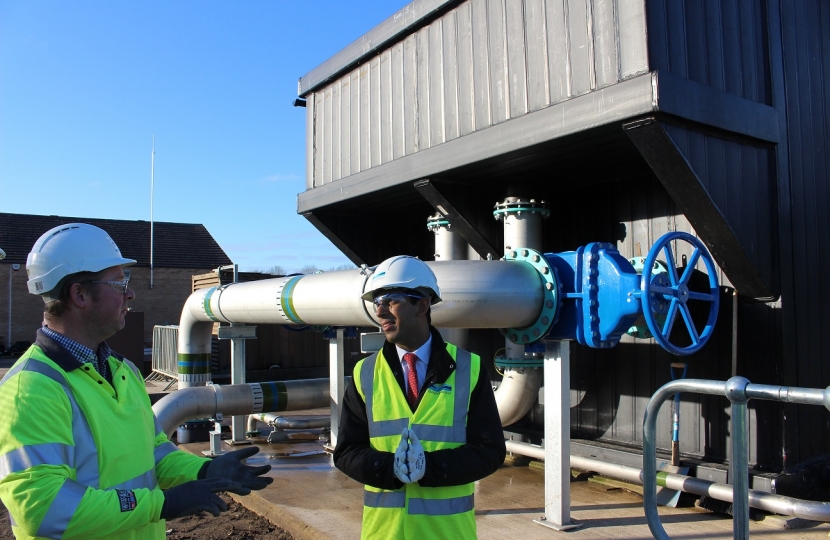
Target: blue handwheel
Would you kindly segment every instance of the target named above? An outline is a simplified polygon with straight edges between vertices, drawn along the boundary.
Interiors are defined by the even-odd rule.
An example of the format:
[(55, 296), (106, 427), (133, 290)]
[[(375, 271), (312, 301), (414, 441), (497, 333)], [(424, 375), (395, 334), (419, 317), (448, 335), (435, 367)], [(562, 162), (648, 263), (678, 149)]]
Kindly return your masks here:
[[(644, 263), (641, 282), (641, 299), (644, 318), (653, 336), (664, 349), (675, 355), (688, 355), (696, 352), (703, 347), (711, 336), (717, 319), (719, 303), (719, 286), (714, 261), (705, 246), (695, 237), (685, 232), (671, 232), (662, 236), (651, 249)], [(678, 276), (677, 268), (672, 249), (672, 241), (683, 241), (691, 245), (694, 249), (682, 275)], [(673, 344), (668, 340), (679, 312), (691, 339), (691, 345), (684, 347)], [(695, 267), (701, 258), (704, 262), (708, 276), (708, 290), (696, 291), (690, 290), (689, 283)], [(688, 303), (690, 301), (710, 303), (707, 321), (701, 332), (695, 325)], [(668, 271), (661, 274), (654, 274), (655, 263), (660, 255), (664, 256)], [(666, 314), (662, 324), (657, 319), (657, 314)]]

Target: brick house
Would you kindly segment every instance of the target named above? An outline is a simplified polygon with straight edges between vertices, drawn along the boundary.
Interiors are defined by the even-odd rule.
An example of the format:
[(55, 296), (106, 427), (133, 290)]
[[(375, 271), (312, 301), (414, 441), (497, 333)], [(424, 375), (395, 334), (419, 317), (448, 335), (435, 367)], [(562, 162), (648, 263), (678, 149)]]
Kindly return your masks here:
[(43, 304), (41, 299), (27, 292), (25, 262), (29, 252), (39, 236), (55, 226), (73, 222), (82, 222), (97, 226), (106, 231), (120, 248), (124, 257), (135, 259), (138, 263), (131, 267), (131, 288), (135, 291), (136, 299), (131, 302), (132, 311), (144, 313), (144, 341), (148, 346), (152, 341), (152, 330), (155, 325), (178, 324), (184, 302), (191, 293), (192, 277), (232, 262), (203, 225), (160, 222), (154, 222), (154, 258), (153, 287), (150, 289), (150, 222), (138, 221), (0, 213), (0, 246), (7, 254), (0, 262), (0, 340), (6, 346), (19, 340), (33, 341), (42, 320)]

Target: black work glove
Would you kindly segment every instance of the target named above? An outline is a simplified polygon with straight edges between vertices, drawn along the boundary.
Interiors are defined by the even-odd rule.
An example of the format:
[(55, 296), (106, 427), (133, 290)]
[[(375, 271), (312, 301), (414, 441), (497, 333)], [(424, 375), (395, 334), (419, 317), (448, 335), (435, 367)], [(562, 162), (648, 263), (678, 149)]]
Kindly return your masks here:
[(253, 490), (260, 490), (273, 482), (273, 478), (260, 476), (271, 470), (271, 465), (265, 465), (257, 467), (244, 465), (241, 461), (259, 452), (259, 448), (253, 446), (218, 456), (208, 463), (204, 471), (203, 478), (227, 478), (246, 488)]
[(228, 510), (226, 503), (214, 493), (222, 491), (228, 491), (239, 494), (249, 494), (250, 490), (243, 488), (236, 483), (228, 479), (216, 478), (212, 479), (196, 480), (181, 484), (164, 492), (165, 500), (159, 518), (167, 520), (197, 514), (204, 511), (219, 517), (221, 512)]

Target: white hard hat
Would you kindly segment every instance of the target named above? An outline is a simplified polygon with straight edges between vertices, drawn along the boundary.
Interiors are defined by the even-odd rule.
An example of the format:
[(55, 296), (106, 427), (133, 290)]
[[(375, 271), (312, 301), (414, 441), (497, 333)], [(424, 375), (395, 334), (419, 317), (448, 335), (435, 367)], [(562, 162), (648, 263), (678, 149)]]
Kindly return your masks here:
[(364, 300), (371, 301), (378, 290), (402, 288), (414, 289), (431, 298), (431, 304), (435, 304), (441, 301), (440, 292), (435, 275), (432, 271), (423, 261), (411, 256), (394, 256), (384, 261), (375, 268), (374, 272), (368, 280), (367, 284), (368, 290), (360, 297)]
[(27, 285), (30, 293), (42, 296), (45, 302), (57, 299), (59, 293), (56, 289), (64, 277), (81, 272), (97, 272), (115, 266), (127, 266), (135, 264), (136, 260), (123, 258), (119, 248), (105, 231), (92, 225), (81, 223), (71, 223), (53, 228), (42, 235), (36, 242), (27, 258), (26, 268), (29, 279)]

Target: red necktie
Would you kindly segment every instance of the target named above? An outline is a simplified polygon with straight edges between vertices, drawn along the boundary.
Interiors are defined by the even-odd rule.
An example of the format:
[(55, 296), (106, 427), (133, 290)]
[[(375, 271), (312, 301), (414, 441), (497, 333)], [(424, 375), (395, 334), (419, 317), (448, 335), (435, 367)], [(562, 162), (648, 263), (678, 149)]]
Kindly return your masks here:
[(407, 399), (412, 410), (415, 410), (418, 398), (418, 387), (416, 366), (417, 356), (413, 353), (405, 353), (403, 358), (408, 367), (408, 388)]

